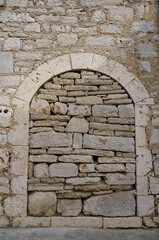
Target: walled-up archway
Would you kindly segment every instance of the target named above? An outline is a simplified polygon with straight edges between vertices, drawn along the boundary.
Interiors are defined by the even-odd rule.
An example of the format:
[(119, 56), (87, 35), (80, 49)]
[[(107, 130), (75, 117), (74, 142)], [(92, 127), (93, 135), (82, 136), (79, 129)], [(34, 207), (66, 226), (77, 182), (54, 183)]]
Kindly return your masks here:
[[(13, 128), (11, 135), (14, 134), (13, 143), (13, 149), (19, 157), (20, 159), (10, 164), (15, 175), (17, 175), (19, 179), (19, 185), (22, 190), (21, 195), (17, 195), (23, 202), (22, 209), (23, 207), (23, 214), (18, 218), (14, 218), (14, 226), (50, 226), (54, 227), (65, 226), (92, 227), (107, 227), (107, 223), (112, 219), (107, 215), (103, 215), (106, 217), (102, 217), (99, 213), (92, 216), (80, 216), (75, 217), (47, 216), (27, 216), (27, 209), (28, 195), (27, 191), (28, 167), (29, 126), (29, 109), (31, 100), (40, 87), (55, 76), (71, 71), (77, 73), (77, 70), (81, 75), (81, 70), (89, 70), (99, 73), (99, 76), (109, 76), (111, 82), (116, 81), (128, 94), (133, 101), (134, 107), (136, 139), (135, 145), (136, 153), (136, 180), (137, 202), (137, 211), (131, 214), (119, 215), (114, 216), (125, 217), (116, 225), (120, 228), (121, 221), (125, 221), (129, 220), (130, 225), (136, 227), (141, 227), (142, 223), (142, 213), (140, 207), (144, 199), (151, 199), (151, 195), (144, 191), (144, 187), (148, 182), (147, 174), (152, 170), (152, 159), (146, 136), (146, 127), (148, 126), (149, 118), (149, 105), (153, 104), (153, 100), (149, 96), (145, 88), (139, 80), (132, 74), (128, 72), (124, 66), (114, 61), (102, 56), (90, 53), (75, 53), (71, 54), (68, 54), (49, 61), (45, 63), (29, 74), (27, 78), (22, 83), (18, 89), (13, 100), (13, 105), (15, 106), (14, 115), (14, 120), (16, 124)], [(131, 148), (133, 140), (127, 141), (128, 151), (133, 152)], [(85, 144), (89, 145), (90, 139), (85, 139)], [(32, 145), (36, 147), (36, 140), (32, 140)], [(109, 140), (102, 138), (101, 141), (107, 141)], [(100, 97), (96, 100), (100, 101)], [(117, 218), (113, 218), (117, 222)], [(87, 135), (85, 138), (90, 137)]]

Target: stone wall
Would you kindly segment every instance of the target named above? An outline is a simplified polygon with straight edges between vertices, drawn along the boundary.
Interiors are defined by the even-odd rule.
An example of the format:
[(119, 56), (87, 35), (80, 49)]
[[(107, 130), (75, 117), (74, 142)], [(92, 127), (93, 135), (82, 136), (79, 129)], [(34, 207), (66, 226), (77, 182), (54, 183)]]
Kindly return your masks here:
[[(157, 47), (159, 38), (158, 33), (158, 0), (97, 0), (20, 0), (0, 0), (0, 140), (0, 226), (68, 226), (103, 227), (107, 228), (116, 227), (156, 227), (159, 223), (159, 113), (158, 68)], [(44, 178), (37, 178), (36, 174), (43, 165), (47, 170), (52, 165), (56, 165), (55, 158), (49, 156), (60, 156), (56, 160), (65, 155), (80, 155), (78, 145), (82, 136), (88, 147), (82, 150), (90, 149), (88, 156), (92, 158), (92, 163), (66, 163), (68, 164), (75, 164), (80, 178), (96, 178), (104, 184), (107, 175), (112, 173), (100, 172), (99, 167), (108, 163), (98, 161), (105, 157), (117, 162), (110, 162), (109, 167), (119, 166), (124, 170), (112, 174), (114, 176), (134, 176), (134, 164), (136, 163), (136, 187), (133, 183), (128, 189), (112, 189), (116, 184), (105, 183), (110, 185), (110, 189), (100, 191), (109, 191), (101, 197), (122, 192), (132, 194), (132, 189), (136, 189), (133, 194), (137, 194), (136, 204), (137, 208), (136, 217), (118, 217), (112, 218), (104, 217), (84, 216), (80, 212), (78, 217), (62, 217), (62, 209), (54, 215), (56, 205), (61, 207), (61, 201), (67, 199), (58, 199), (58, 195), (65, 191), (74, 192), (78, 189), (65, 189), (66, 178), (61, 182), (57, 182), (61, 177), (54, 177), (46, 170), (48, 176)], [(51, 70), (54, 74), (47, 72), (48, 64), (40, 68), (40, 75), (32, 71), (42, 64), (65, 54), (77, 53), (101, 54), (101, 65), (96, 61), (91, 70), (98, 70), (93, 75), (94, 79), (89, 75), (83, 82), (82, 75), (92, 62), (92, 54), (88, 55), (87, 61), (89, 65), (85, 64), (86, 59), (82, 59), (78, 67), (78, 58), (69, 56), (72, 62), (69, 70), (59, 64), (60, 73), (68, 71), (82, 69), (82, 71), (74, 71), (80, 78), (60, 78), (65, 82), (66, 86), (61, 82), (59, 75), (51, 79), (53, 75), (57, 75), (59, 71)], [(52, 212), (48, 211), (49, 217), (26, 217), (27, 195), (27, 179), (29, 175), (28, 192), (42, 192), (40, 198), (45, 198), (43, 194), (50, 194), (57, 204), (51, 205)], [(35, 93), (34, 88), (39, 79), (41, 72), (43, 77), (42, 84), (50, 79), (38, 92), (33, 99), (31, 109), (30, 132), (32, 136), (30, 142), (38, 142), (35, 137), (47, 132), (53, 132), (53, 136), (45, 139), (51, 145), (34, 147), (30, 150), (29, 165), (29, 173), (27, 172), (28, 164), (28, 127), (29, 119), (28, 115), (29, 109), (28, 103)], [(118, 162), (125, 158), (135, 158), (131, 152), (127, 153), (121, 149), (111, 149), (112, 144), (111, 139), (129, 139), (128, 146), (132, 149), (134, 134), (136, 132), (135, 144), (136, 154), (136, 162), (128, 163)], [(73, 145), (63, 147), (75, 150), (65, 153), (53, 152), (47, 153), (54, 149), (49, 140), (55, 137), (55, 133), (58, 139), (59, 134), (69, 135)], [(133, 105), (130, 95), (134, 96), (135, 102), (139, 102), (135, 109), (135, 132), (133, 118), (128, 122), (125, 118), (125, 106), (128, 105), (131, 110)], [(53, 185), (63, 186), (55, 198), (54, 189), (48, 193), (43, 190), (37, 190), (33, 187)], [(107, 110), (114, 109), (115, 116), (92, 116), (96, 113), (102, 114), (98, 105), (105, 106)], [(69, 133), (70, 126), (80, 127), (68, 121), (83, 121), (83, 132)], [(93, 164), (95, 160), (94, 172), (82, 172), (82, 164)], [(91, 149), (89, 144), (101, 147), (106, 140), (108, 144), (109, 149)], [(114, 156), (93, 155), (95, 151), (114, 152)], [(44, 155), (42, 164), (31, 160), (31, 155), (35, 158), (40, 154)], [(51, 119), (35, 119), (37, 109), (41, 109), (40, 116), (51, 116)], [(82, 89), (85, 85), (91, 87), (94, 95), (87, 95), (90, 89)], [(98, 96), (101, 91), (108, 89), (105, 98)], [(100, 71), (105, 73), (113, 78), (101, 79), (104, 74), (99, 74)], [(75, 86), (82, 85), (80, 90), (71, 89), (73, 81)], [(140, 83), (134, 76), (138, 77), (147, 90), (149, 94), (145, 91)], [(93, 192), (99, 192), (92, 189), (90, 198), (98, 198)], [(74, 105), (79, 105), (76, 115), (70, 115), (74, 113)], [(97, 137), (101, 135), (102, 143), (97, 144)], [(82, 96), (75, 96), (70, 94), (84, 92)], [(105, 57), (112, 61), (105, 70), (107, 62)], [(90, 116), (82, 115), (84, 111), (91, 112)], [(110, 84), (102, 87), (101, 80)], [(135, 75), (126, 74), (123, 64), (129, 72)], [(140, 101), (145, 94), (144, 106)], [(95, 173), (104, 176), (87, 176)], [(64, 57), (62, 62), (68, 62), (68, 58)], [(19, 95), (19, 86), (24, 90)], [(56, 182), (46, 183), (47, 179)], [(85, 95), (85, 102), (80, 102)], [(108, 92), (115, 89), (119, 92)], [(122, 79), (122, 88), (119, 84)], [(155, 99), (146, 99), (150, 96)], [(58, 164), (67, 164), (59, 161)], [(68, 183), (69, 187), (75, 185)], [(134, 87), (129, 83), (134, 82)], [(86, 104), (88, 109), (83, 109)], [(90, 139), (90, 134), (95, 137)], [(42, 87), (39, 82), (38, 88)], [(91, 98), (91, 105), (88, 103)], [(53, 60), (53, 64), (58, 62)], [(45, 212), (40, 216), (45, 216)]]

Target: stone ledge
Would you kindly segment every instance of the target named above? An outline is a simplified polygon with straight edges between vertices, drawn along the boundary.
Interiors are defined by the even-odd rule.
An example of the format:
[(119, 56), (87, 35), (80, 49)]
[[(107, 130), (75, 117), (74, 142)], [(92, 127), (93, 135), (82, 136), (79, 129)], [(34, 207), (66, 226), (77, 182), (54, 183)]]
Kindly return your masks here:
[(118, 217), (119, 218), (105, 218), (103, 219), (104, 223), (103, 221), (104, 226), (102, 227), (107, 228), (113, 228), (111, 229), (116, 228), (141, 228), (142, 226), (142, 218), (136, 217), (126, 217), (122, 218)]

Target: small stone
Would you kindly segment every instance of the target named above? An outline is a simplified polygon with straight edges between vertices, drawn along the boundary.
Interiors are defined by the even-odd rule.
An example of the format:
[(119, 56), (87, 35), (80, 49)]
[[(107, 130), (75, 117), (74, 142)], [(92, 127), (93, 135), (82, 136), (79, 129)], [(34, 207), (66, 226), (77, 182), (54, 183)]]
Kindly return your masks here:
[(31, 106), (29, 112), (32, 114), (40, 114), (49, 115), (50, 113), (50, 108), (49, 103), (45, 100), (39, 99), (35, 97), (34, 97), (31, 103)]
[(104, 102), (102, 101), (101, 97), (95, 96), (88, 96), (86, 97), (77, 97), (76, 100), (76, 104), (90, 105), (101, 104)]
[(66, 148), (49, 148), (47, 153), (50, 154), (59, 154), (57, 155), (62, 154), (72, 154), (73, 150), (74, 149), (70, 148), (64, 147)]
[(99, 172), (125, 172), (125, 168), (124, 164), (99, 164), (101, 165), (97, 165), (96, 168), (98, 171)]
[(20, 50), (20, 47), (21, 43), (19, 38), (8, 38), (5, 42), (4, 46), (4, 50)]
[(78, 149), (82, 148), (82, 134), (78, 133), (75, 133), (74, 135), (73, 142), (73, 146), (74, 150), (76, 148), (80, 148)]
[[(75, 98), (73, 97), (59, 97), (59, 102), (68, 103), (75, 103)], [(69, 96), (69, 93), (68, 94)]]
[(34, 192), (30, 194), (29, 193), (28, 206), (28, 210), (30, 215), (35, 216), (51, 216), (55, 214), (56, 208), (56, 196), (54, 192), (45, 192), (47, 193), (41, 192)]
[(75, 164), (71, 163), (54, 163), (56, 164), (51, 164), (49, 167), (49, 173), (50, 177), (74, 177), (78, 175), (78, 168)]
[(34, 167), (34, 174), (35, 178), (40, 178), (49, 177), (48, 169), (48, 165), (45, 163), (39, 163), (41, 164), (36, 164)]
[(59, 115), (63, 114), (63, 115), (67, 113), (67, 105), (63, 103), (57, 102), (55, 104), (54, 110), (54, 114), (61, 114)]
[(10, 125), (11, 118), (13, 113), (13, 110), (9, 107), (0, 106), (0, 127), (9, 127)]
[(53, 155), (48, 155), (40, 153), (40, 152), (38, 153), (43, 155), (30, 155), (29, 157), (29, 161), (32, 162), (45, 162), (52, 163), (57, 161), (57, 156)]
[(13, 73), (13, 57), (11, 52), (1, 52), (0, 55), (0, 73)]
[(121, 218), (104, 218), (104, 228), (112, 228), (110, 229), (119, 228), (141, 228), (142, 226), (142, 218), (136, 217), (125, 217)]
[(6, 227), (8, 227), (10, 225), (9, 220), (6, 216), (0, 216), (0, 226), (1, 228)]
[(58, 160), (61, 162), (65, 162), (69, 163), (67, 162), (78, 163), (93, 163), (93, 159), (92, 156), (84, 155), (61, 155), (63, 156), (59, 156)]
[(140, 32), (144, 32), (148, 33), (147, 32), (151, 33), (155, 31), (154, 24), (154, 22), (152, 21), (143, 21), (139, 22), (133, 22), (132, 25), (132, 31), (136, 33)]
[(40, 31), (40, 24), (38, 23), (31, 23), (27, 25), (24, 27), (24, 32), (35, 32), (39, 33)]
[(115, 21), (120, 22), (126, 24), (130, 24), (133, 20), (133, 9), (131, 8), (119, 6), (115, 7), (110, 6), (112, 7), (108, 8), (108, 21)]
[(122, 27), (118, 27), (112, 24), (106, 25), (107, 24), (102, 24), (100, 27), (101, 33), (109, 33), (113, 34), (111, 33), (117, 34), (122, 33), (123, 29)]
[(66, 128), (66, 131), (71, 132), (87, 133), (89, 129), (89, 124), (85, 119), (81, 118), (79, 118), (73, 117), (69, 122)]
[(91, 115), (91, 107), (86, 105), (85, 106), (81, 105), (79, 105), (69, 104), (69, 110), (68, 115), (75, 116), (87, 116)]
[(133, 104), (129, 104), (127, 105), (122, 105), (118, 106), (119, 112), (119, 117), (122, 118), (133, 118), (135, 115), (134, 111), (134, 107)]
[(42, 184), (37, 183), (35, 184), (29, 184), (28, 187), (28, 191), (40, 191), (44, 192), (53, 191), (58, 191), (63, 190), (63, 184), (59, 183), (60, 184), (54, 184), (40, 183)]
[(81, 186), (83, 185), (75, 186), (74, 185), (74, 190), (77, 191), (85, 191), (83, 192), (87, 191), (86, 192), (94, 191), (109, 190), (110, 188), (110, 186), (106, 184), (96, 184), (94, 185), (85, 185)]
[(86, 46), (92, 47), (90, 46), (99, 47), (109, 47), (114, 45), (114, 42), (115, 38), (111, 36), (102, 36), (98, 37), (90, 36), (86, 38)]
[(44, 88), (48, 90), (51, 89), (56, 90), (60, 90), (61, 89), (61, 85), (59, 84), (53, 84), (49, 82), (48, 82), (44, 84)]
[(72, 152), (75, 154), (77, 154), (86, 155), (84, 154), (95, 156), (103, 156), (110, 157), (114, 156), (114, 152), (112, 151), (106, 151), (98, 150), (84, 149), (76, 149)]
[[(63, 79), (81, 79), (80, 78), (80, 74), (75, 72), (69, 72), (65, 73), (59, 76)], [(73, 80), (71, 80), (71, 81), (72, 81)]]
[(148, 195), (148, 180), (147, 176), (137, 176), (137, 184), (136, 182), (137, 194), (140, 195), (144, 195), (142, 196), (147, 195)]
[(152, 194), (159, 194), (159, 178), (151, 177), (150, 178), (150, 187)]
[(58, 213), (62, 213), (62, 216), (78, 216), (81, 211), (82, 207), (82, 203), (80, 199), (72, 200), (66, 200), (64, 199), (60, 200), (60, 199), (58, 200), (57, 211)]
[(71, 33), (70, 34), (66, 33), (62, 33), (57, 36), (57, 40), (59, 44), (59, 45), (64, 46), (71, 46), (76, 45), (76, 44), (78, 40), (77, 34)]
[(82, 174), (83, 173), (95, 172), (95, 168), (94, 164), (80, 164), (79, 166), (79, 170)]
[(145, 43), (139, 43), (137, 47), (139, 53), (142, 59), (143, 58), (147, 58), (156, 56), (157, 53), (156, 52), (153, 45), (150, 43), (149, 44)]
[(150, 73), (151, 71), (151, 65), (149, 61), (141, 61), (140, 64), (140, 71), (145, 71)]

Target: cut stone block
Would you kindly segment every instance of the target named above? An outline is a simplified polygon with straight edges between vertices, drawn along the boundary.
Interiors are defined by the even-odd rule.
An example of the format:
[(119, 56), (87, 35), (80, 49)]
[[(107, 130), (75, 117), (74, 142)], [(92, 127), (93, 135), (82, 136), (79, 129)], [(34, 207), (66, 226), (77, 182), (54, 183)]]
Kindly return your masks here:
[(63, 103), (57, 102), (55, 103), (54, 112), (56, 114), (61, 114), (59, 115), (63, 114), (66, 114), (67, 112), (67, 105)]
[(32, 114), (40, 114), (49, 115), (50, 113), (50, 108), (49, 104), (46, 100), (35, 98), (37, 97), (34, 97), (31, 103), (30, 110), (28, 111)]
[(81, 211), (82, 207), (82, 203), (80, 199), (72, 200), (62, 199), (61, 201), (60, 199), (58, 200), (57, 211), (58, 213), (62, 213), (62, 216), (78, 216)]
[(134, 108), (133, 104), (130, 104), (126, 105), (122, 105), (118, 106), (119, 112), (119, 117), (122, 118), (131, 118), (135, 117)]
[(25, 195), (16, 195), (18, 196), (9, 197), (5, 199), (4, 204), (4, 208), (5, 212), (9, 217), (13, 217), (26, 216), (27, 204), (27, 199)]
[(85, 119), (73, 117), (69, 122), (66, 128), (66, 131), (71, 132), (87, 133), (89, 129), (89, 124)]
[(96, 184), (100, 182), (100, 177), (86, 177), (80, 178), (76, 177), (78, 178), (72, 178), (66, 179), (66, 183), (74, 185), (79, 185), (92, 184)]
[(57, 161), (57, 156), (53, 155), (47, 155), (43, 154), (45, 155), (41, 154), (43, 155), (30, 155), (29, 157), (29, 161), (32, 162), (45, 162), (52, 163)]
[(108, 117), (117, 117), (118, 115), (118, 111), (117, 107), (113, 106), (106, 106), (102, 105), (98, 106), (99, 105), (94, 105), (92, 108), (92, 114), (93, 116)]
[(1, 52), (0, 55), (0, 73), (13, 73), (13, 57), (11, 52)]
[(88, 96), (84, 97), (77, 97), (76, 100), (77, 105), (78, 104), (89, 105), (102, 104), (103, 102), (101, 97), (95, 96)]
[(135, 215), (135, 201), (133, 193), (133, 191), (126, 191), (122, 192), (114, 193), (108, 195), (96, 196), (91, 197), (84, 201), (84, 207), (83, 211), (85, 215), (89, 215), (89, 214), (93, 215), (108, 216), (130, 216)]
[(26, 194), (27, 194), (27, 176), (17, 176), (19, 177), (14, 177), (11, 182), (11, 189), (13, 194), (17, 194), (18, 195), (23, 194), (21, 195)]
[(11, 117), (13, 113), (13, 110), (9, 107), (0, 106), (0, 127), (9, 127), (10, 125)]
[(80, 172), (83, 173), (95, 172), (95, 168), (94, 164), (80, 164), (79, 169)]
[(142, 195), (148, 195), (148, 181), (147, 176), (137, 176), (137, 182), (136, 180), (137, 184), (136, 186), (137, 188), (137, 193), (138, 197), (140, 195), (144, 196)]
[(115, 185), (123, 185), (121, 184), (126, 185), (135, 184), (135, 174), (133, 173), (125, 173), (127, 174), (118, 173), (110, 174), (112, 173), (108, 174), (110, 173), (106, 174), (106, 181), (105, 179), (106, 184)]
[(77, 115), (82, 116), (87, 116), (91, 115), (91, 108), (90, 106), (86, 106), (80, 105), (69, 104), (69, 110), (68, 115), (77, 116), (75, 115), (79, 116)]
[(20, 50), (20, 46), (21, 42), (20, 44), (20, 38), (8, 38), (5, 42), (4, 46), (4, 50)]
[(44, 178), (49, 177), (48, 168), (48, 164), (44, 163), (39, 163), (41, 164), (36, 164), (34, 167), (34, 174), (35, 178)]
[(142, 226), (142, 218), (136, 217), (125, 217), (121, 218), (104, 218), (104, 228), (112, 228), (110, 229), (119, 228), (141, 228)]
[(77, 133), (74, 134), (73, 143), (73, 148), (77, 148), (78, 149), (82, 148), (82, 135), (83, 134)]
[(125, 172), (126, 169), (125, 168), (124, 164), (100, 164), (96, 166), (96, 168), (98, 171), (99, 172)]
[(65, 162), (69, 163), (67, 162), (78, 163), (93, 163), (93, 159), (92, 156), (84, 155), (61, 155), (63, 156), (59, 156), (58, 160), (60, 161), (58, 162)]
[(56, 164), (51, 164), (49, 167), (49, 173), (50, 177), (74, 177), (78, 175), (78, 168), (75, 164), (71, 163), (54, 163)]
[(147, 195), (149, 196), (137, 196), (137, 215), (141, 217), (144, 216), (148, 216), (154, 213), (154, 197), (151, 195)]

